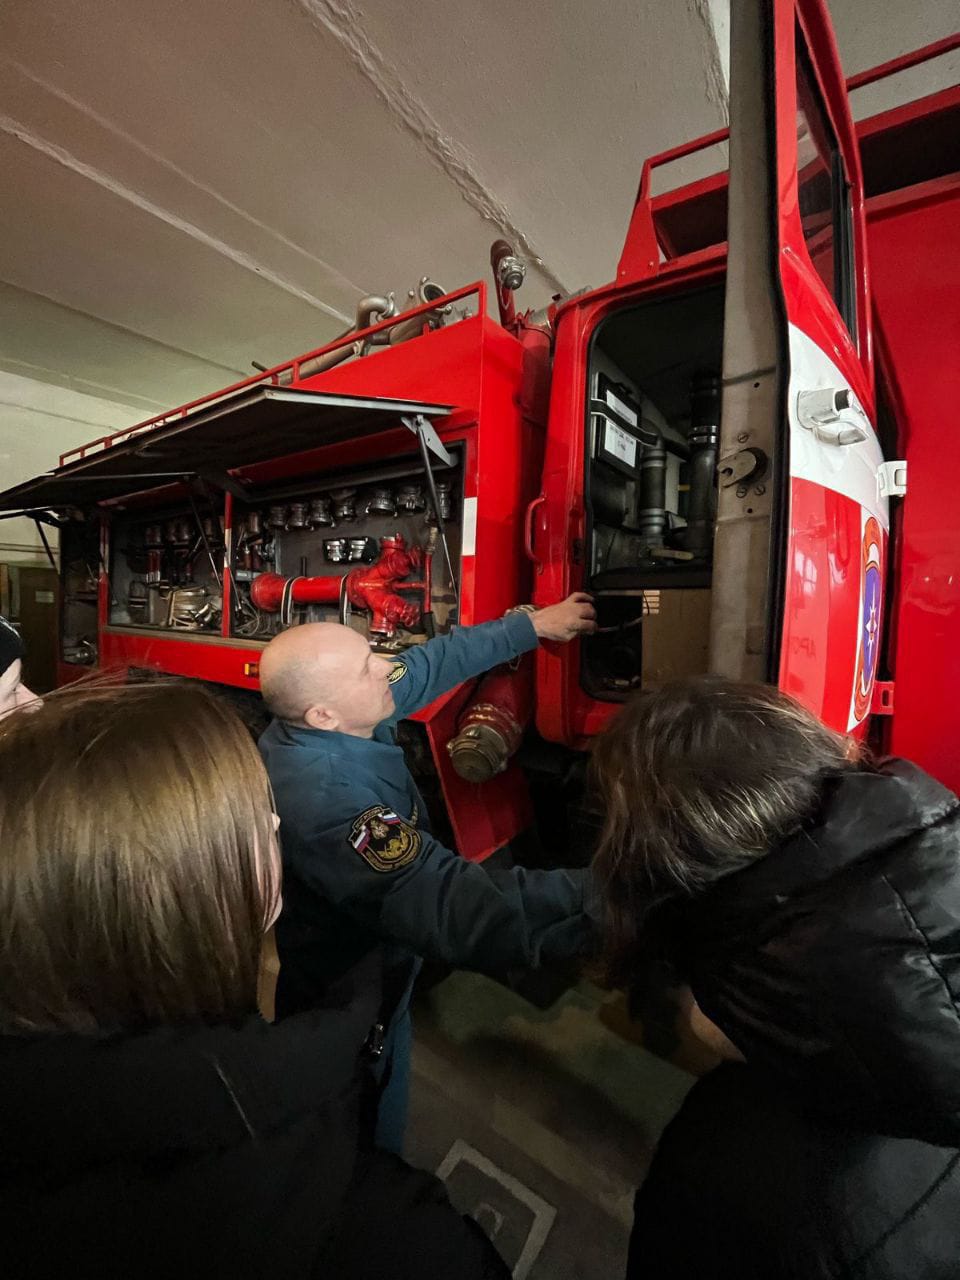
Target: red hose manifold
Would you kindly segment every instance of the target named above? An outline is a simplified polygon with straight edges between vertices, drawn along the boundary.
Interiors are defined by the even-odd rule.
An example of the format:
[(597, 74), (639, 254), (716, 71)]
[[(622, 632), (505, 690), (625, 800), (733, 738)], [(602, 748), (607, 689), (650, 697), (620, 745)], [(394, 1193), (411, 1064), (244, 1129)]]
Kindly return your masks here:
[(446, 744), (454, 770), (467, 781), (478, 783), (487, 781), (504, 770), (519, 746), (532, 713), (533, 691), (533, 670), (532, 655), (526, 655), (516, 670), (493, 671), (482, 680), (474, 697), (459, 717), (457, 735)]
[(420, 607), (396, 594), (397, 587), (407, 590), (424, 590), (424, 583), (403, 583), (403, 579), (420, 567), (424, 558), (420, 549), (416, 547), (407, 550), (402, 535), (381, 538), (381, 555), (373, 565), (359, 567), (347, 576), (347, 596), (354, 608), (369, 610), (371, 614), (370, 630), (392, 636), (397, 625), (407, 628), (414, 626), (420, 618)]
[[(425, 601), (429, 602), (430, 582), (428, 573), (424, 571), (424, 581), (416, 582), (401, 581), (422, 565), (426, 559), (418, 547), (407, 549), (401, 535), (381, 538), (381, 553), (375, 564), (359, 566), (346, 575), (346, 591), (349, 602), (356, 609), (369, 611), (371, 615), (370, 630), (392, 637), (397, 626), (414, 627), (420, 618), (420, 606), (401, 597), (397, 590), (422, 592)], [(338, 604), (343, 578), (328, 576), (286, 578), (274, 573), (262, 573), (255, 578), (251, 587), (251, 602), (265, 612), (279, 612), (287, 601), (296, 604)]]

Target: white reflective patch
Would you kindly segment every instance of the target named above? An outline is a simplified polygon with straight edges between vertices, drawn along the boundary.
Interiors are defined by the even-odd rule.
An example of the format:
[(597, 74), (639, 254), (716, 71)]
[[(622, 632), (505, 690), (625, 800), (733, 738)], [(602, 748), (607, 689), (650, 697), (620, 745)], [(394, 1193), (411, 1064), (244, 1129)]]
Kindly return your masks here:
[(613, 409), (617, 414), (631, 425), (636, 427), (638, 419), (637, 413), (621, 399), (612, 392), (608, 390), (606, 393), (606, 401), (609, 407)]
[(637, 441), (625, 431), (614, 423), (607, 420), (604, 427), (604, 449), (609, 453), (619, 458), (630, 467), (636, 467)]
[(477, 515), (477, 505), (478, 499), (474, 497), (464, 498), (463, 508), (461, 555), (466, 556), (473, 556), (476, 552)]
[(826, 353), (795, 325), (789, 323), (790, 376), (788, 398), (788, 409), (790, 428), (790, 474), (836, 492), (855, 502), (877, 518), (884, 530), (889, 530), (888, 500), (880, 496), (877, 475), (883, 457), (875, 432), (871, 431), (866, 440), (848, 445), (824, 443), (809, 429), (801, 425), (797, 415), (798, 396), (801, 391), (848, 387), (847, 380)]

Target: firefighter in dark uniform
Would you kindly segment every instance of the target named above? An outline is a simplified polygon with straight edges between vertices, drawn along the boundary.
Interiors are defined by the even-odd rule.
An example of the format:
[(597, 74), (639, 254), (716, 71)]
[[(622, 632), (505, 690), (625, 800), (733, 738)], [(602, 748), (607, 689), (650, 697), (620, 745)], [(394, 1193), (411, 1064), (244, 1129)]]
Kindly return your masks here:
[(593, 936), (588, 873), (580, 871), (494, 870), (463, 860), (433, 837), (426, 809), (394, 736), (397, 722), (462, 682), (536, 648), (542, 638), (560, 643), (596, 629), (595, 612), (588, 596), (578, 594), (534, 614), (518, 612), (411, 647), (397, 660), (376, 655), (361, 634), (338, 624), (309, 624), (285, 631), (265, 648), (261, 662), (262, 691), (275, 718), (259, 740), (280, 815), (285, 899), (276, 933), (281, 966), (276, 1006), (279, 1017), (319, 1004), (332, 984), (370, 970), (369, 953), (380, 952), (386, 1040), (380, 1068), (389, 1081), (381, 1098), (377, 1137), (380, 1145), (399, 1151), (405, 1123), (410, 1043), (409, 1001), (413, 980), (424, 956), (452, 966), (497, 973), (589, 951)]

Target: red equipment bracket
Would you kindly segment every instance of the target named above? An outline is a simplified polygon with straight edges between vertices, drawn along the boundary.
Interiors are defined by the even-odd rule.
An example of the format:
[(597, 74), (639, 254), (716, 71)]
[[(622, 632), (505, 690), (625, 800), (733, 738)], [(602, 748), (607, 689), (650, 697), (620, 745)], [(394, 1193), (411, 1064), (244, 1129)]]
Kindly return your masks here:
[(891, 681), (876, 681), (874, 687), (871, 708), (871, 714), (881, 716), (892, 716), (894, 712), (894, 701), (895, 683)]

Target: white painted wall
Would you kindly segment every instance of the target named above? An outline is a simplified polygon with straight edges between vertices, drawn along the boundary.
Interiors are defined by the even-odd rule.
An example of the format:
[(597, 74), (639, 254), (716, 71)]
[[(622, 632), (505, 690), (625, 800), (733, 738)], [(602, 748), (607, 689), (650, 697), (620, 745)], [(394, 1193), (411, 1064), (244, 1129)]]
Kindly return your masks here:
[[(56, 466), (60, 452), (119, 429), (139, 419), (140, 413), (113, 401), (6, 372), (0, 370), (0, 491)], [(34, 523), (29, 520), (0, 520), (0, 561), (11, 563), (46, 562), (46, 556)], [(53, 547), (57, 545), (56, 530), (47, 530), (48, 539)]]

